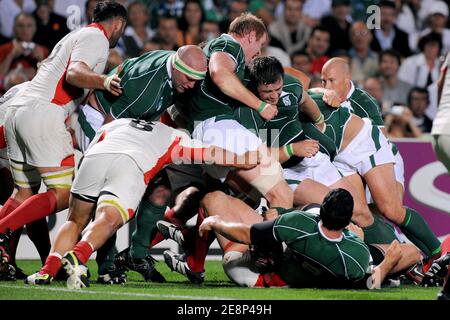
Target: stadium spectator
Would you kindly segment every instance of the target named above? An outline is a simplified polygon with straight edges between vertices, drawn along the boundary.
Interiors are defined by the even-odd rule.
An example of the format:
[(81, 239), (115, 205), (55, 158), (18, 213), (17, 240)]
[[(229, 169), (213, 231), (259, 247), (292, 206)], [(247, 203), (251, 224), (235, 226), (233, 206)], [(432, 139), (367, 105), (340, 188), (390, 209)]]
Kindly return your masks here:
[(450, 73), (448, 73), (448, 69), (450, 66), (450, 53), (448, 53), (441, 70), (439, 79), (437, 83), (438, 87), (438, 105), (439, 103), (438, 111), (434, 119), (431, 133), (433, 136), (433, 145), (436, 156), (444, 165), (449, 173), (450, 175)]
[(306, 25), (302, 20), (302, 8), (303, 0), (285, 0), (283, 15), (270, 24), (268, 28), (271, 36), (271, 45), (279, 47), (285, 50), (289, 55), (298, 50), (303, 48), (306, 45), (311, 33), (311, 28)]
[(349, 50), (349, 54), (351, 57), (351, 63), (352, 79), (357, 85), (361, 86), (366, 78), (374, 76), (378, 73), (378, 54), (370, 49), (370, 43), (372, 39), (372, 35), (365, 23), (361, 21), (356, 21), (351, 27), (349, 36), (353, 47)]
[(220, 36), (220, 30), (219, 23), (215, 21), (211, 20), (205, 20), (201, 25), (201, 34), (200, 43), (205, 41), (209, 41), (214, 39)]
[(438, 34), (441, 36), (442, 48), (442, 54), (447, 54), (450, 50), (450, 30), (446, 27), (448, 22), (449, 10), (447, 3), (443, 1), (434, 1), (431, 5), (428, 11), (427, 21), (426, 19), (427, 27), (421, 32), (420, 32), (418, 37), (419, 39), (424, 36), (433, 32)]
[(179, 47), (184, 45), (193, 44), (198, 45), (201, 41), (201, 26), (205, 18), (205, 16), (202, 5), (200, 0), (187, 0), (184, 6), (182, 15), (179, 20), (179, 24), (178, 39), (177, 43)]
[(178, 34), (178, 28), (177, 19), (173, 16), (160, 16), (158, 20), (158, 25), (155, 36), (160, 43), (162, 50), (177, 50), (178, 48), (177, 42)]
[(205, 16), (206, 20), (212, 21), (216, 21), (218, 23), (226, 18), (228, 11), (227, 1), (225, 0), (203, 0), (203, 4), (205, 11)]
[(266, 1), (260, 0), (250, 0), (249, 3), (249, 11), (255, 15), (261, 18), (265, 24), (266, 25), (268, 25), (273, 22), (275, 18), (274, 13), (275, 15), (275, 10), (280, 0), (264, 0)]
[(85, 15), (84, 16), (81, 24), (80, 27), (83, 27), (92, 23), (93, 19), (94, 10), (98, 2), (102, 0), (88, 0), (86, 1), (85, 2), (84, 11)]
[(142, 54), (153, 51), (157, 50), (161, 50), (161, 41), (157, 38), (155, 37), (145, 42), (144, 47), (141, 53)]
[(398, 28), (408, 34), (409, 46), (412, 51), (416, 51), (417, 47), (417, 41), (419, 37), (419, 33), (423, 28), (423, 21), (420, 16), (419, 12), (423, 4), (421, 0), (406, 0), (402, 2), (400, 10), (398, 15), (396, 24)]
[(128, 57), (134, 57), (139, 56), (142, 51), (143, 51), (145, 42), (155, 36), (155, 32), (148, 27), (150, 16), (146, 6), (142, 2), (136, 1), (129, 5), (128, 10), (128, 24), (122, 37), (123, 46), (125, 55)]
[(0, 34), (7, 38), (13, 38), (15, 34), (14, 25), (16, 16), (21, 13), (26, 13), (31, 14), (36, 8), (36, 4), (34, 0), (2, 0), (0, 3)]
[(174, 17), (179, 18), (182, 16), (182, 12), (184, 7), (184, 1), (182, 0), (167, 0), (163, 1), (160, 1), (160, 5), (158, 9), (157, 8), (157, 13), (159, 17), (164, 16), (170, 16)]
[(305, 24), (312, 28), (313, 28), (320, 24), (322, 18), (330, 13), (332, 2), (331, 0), (305, 0), (303, 7), (302, 14)]
[(429, 104), (429, 93), (427, 89), (422, 88), (418, 87), (415, 87), (410, 90), (408, 97), (408, 107), (411, 111), (413, 116), (413, 121), (418, 128), (424, 133), (430, 133), (432, 128), (432, 121), (426, 114), (426, 110)]
[(363, 89), (375, 99), (380, 109), (381, 112), (382, 110), (382, 101), (384, 94), (383, 88), (381, 82), (378, 78), (374, 77), (369, 77), (364, 81), (363, 88)]
[(242, 14), (248, 11), (248, 1), (246, 0), (231, 0), (228, 5), (228, 13), (226, 17), (227, 18), (222, 19), (219, 24), (221, 32), (224, 33), (228, 32), (228, 29), (231, 22)]
[(412, 87), (409, 83), (399, 79), (398, 74), (399, 68), (401, 63), (400, 56), (396, 51), (392, 50), (381, 51), (379, 58), (379, 63), (380, 79), (382, 83), (384, 93), (383, 98), (383, 106), (387, 106), (381, 111), (385, 112), (388, 111), (393, 104), (407, 105), (407, 97), (409, 92)]
[(378, 52), (389, 49), (393, 49), (400, 53), (401, 56), (406, 57), (410, 56), (412, 52), (411, 51), (409, 45), (408, 35), (396, 26), (397, 13), (395, 4), (393, 1), (385, 0), (379, 2), (380, 12), (380, 29), (373, 29), (373, 38), (371, 43), (371, 47), (374, 51)]
[(351, 12), (350, 0), (332, 0), (332, 13), (322, 19), (320, 24), (329, 31), (330, 35), (330, 44), (329, 51), (332, 55), (336, 50), (349, 50), (351, 46), (349, 35), (351, 25), (349, 19)]
[(422, 131), (418, 128), (414, 122), (413, 117), (411, 110), (404, 106), (397, 105), (399, 106), (393, 106), (389, 112), (385, 117), (385, 126), (388, 138), (403, 138), (408, 137), (417, 138), (422, 135)]
[(29, 78), (30, 80), (35, 75), (37, 68), (37, 64), (48, 56), (48, 48), (32, 42), (36, 31), (36, 23), (33, 15), (22, 13), (15, 17), (14, 28), (15, 38), (9, 42), (0, 46), (0, 77), (4, 77), (8, 72), (20, 66)]
[(307, 46), (303, 50), (310, 56), (311, 62), (311, 72), (313, 75), (317, 75), (321, 72), (323, 65), (327, 62), (329, 58), (326, 54), (328, 51), (330, 40), (330, 34), (327, 30), (320, 26), (316, 26), (312, 31), (310, 37), (307, 42)]
[(442, 44), (440, 35), (434, 33), (430, 33), (420, 39), (418, 46), (420, 50), (420, 53), (411, 56), (405, 59), (401, 65), (398, 74), (399, 79), (404, 81), (413, 86), (423, 87), (425, 88), (429, 86), (433, 83), (438, 80), (440, 64), (440, 53), (442, 49)]
[(291, 54), (291, 66), (296, 69), (301, 71), (306, 74), (309, 78), (313, 77), (312, 71), (312, 65), (311, 58), (309, 54), (302, 50), (295, 52)]
[(277, 58), (281, 63), (283, 67), (290, 67), (291, 65), (291, 60), (288, 54), (283, 50), (277, 47), (271, 46), (269, 45), (271, 41), (266, 41), (263, 47), (261, 52), (261, 56), (272, 56)]
[(66, 18), (57, 14), (53, 10), (54, 0), (36, 0), (37, 5), (37, 9), (33, 14), (36, 20), (37, 29), (33, 39), (34, 42), (45, 46), (50, 52), (58, 41), (62, 39), (70, 31), (67, 27), (67, 23)]

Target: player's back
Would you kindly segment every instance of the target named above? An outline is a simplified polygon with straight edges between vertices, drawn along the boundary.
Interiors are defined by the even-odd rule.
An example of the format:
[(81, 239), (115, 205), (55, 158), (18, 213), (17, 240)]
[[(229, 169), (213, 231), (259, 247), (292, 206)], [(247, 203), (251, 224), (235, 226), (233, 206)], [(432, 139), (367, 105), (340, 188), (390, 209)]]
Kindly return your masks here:
[(103, 73), (108, 57), (109, 43), (105, 33), (101, 28), (99, 24), (95, 24), (79, 29), (70, 33), (58, 42), (48, 58), (42, 62), (36, 75), (30, 83), (24, 97), (29, 98), (36, 98), (43, 102), (47, 101), (63, 108), (70, 113), (77, 107), (88, 93), (89, 89), (82, 89), (69, 84), (66, 79), (66, 73), (70, 62), (79, 61), (83, 62), (96, 73)]

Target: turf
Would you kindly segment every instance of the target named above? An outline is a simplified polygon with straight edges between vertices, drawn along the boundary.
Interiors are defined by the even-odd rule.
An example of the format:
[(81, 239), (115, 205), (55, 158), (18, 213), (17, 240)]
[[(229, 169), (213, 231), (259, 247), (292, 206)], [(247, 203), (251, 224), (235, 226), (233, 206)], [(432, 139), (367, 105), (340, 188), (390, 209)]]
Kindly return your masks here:
[[(64, 282), (53, 282), (51, 286), (42, 287), (25, 285), (22, 281), (8, 282), (0, 282), (0, 300), (138, 300), (178, 300), (199, 299), (203, 300), (228, 299), (292, 300), (296, 299), (317, 300), (351, 300), (355, 299), (362, 300), (434, 300), (439, 290), (438, 288), (423, 288), (415, 286), (409, 286), (398, 288), (387, 288), (374, 291), (358, 290), (332, 290), (310, 289), (259, 289), (239, 288), (229, 281), (223, 270), (219, 261), (208, 261), (206, 265), (207, 270), (205, 283), (199, 286), (191, 284), (182, 276), (172, 271), (162, 263), (158, 263), (157, 268), (166, 278), (168, 282), (163, 284), (151, 283), (144, 282), (142, 277), (134, 272), (128, 272), (128, 282), (124, 285), (109, 286), (96, 284), (95, 279), (97, 278), (95, 262), (89, 262), (89, 267), (92, 274), (90, 287), (80, 290), (71, 290), (67, 289)], [(40, 265), (39, 261), (22, 260), (17, 263), (26, 273), (30, 274), (39, 270)]]

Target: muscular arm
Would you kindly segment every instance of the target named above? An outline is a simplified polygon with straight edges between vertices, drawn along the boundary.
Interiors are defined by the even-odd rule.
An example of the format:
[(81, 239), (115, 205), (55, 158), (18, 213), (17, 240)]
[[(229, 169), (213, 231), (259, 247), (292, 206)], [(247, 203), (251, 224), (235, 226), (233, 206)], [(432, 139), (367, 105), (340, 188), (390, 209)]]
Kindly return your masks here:
[(247, 106), (257, 110), (259, 109), (261, 100), (245, 87), (236, 75), (235, 70), (236, 64), (227, 53), (221, 52), (216, 52), (212, 54), (209, 64), (209, 72), (213, 81), (220, 89), (223, 93), (232, 98), (241, 102)]
[(83, 62), (79, 61), (74, 61), (69, 64), (66, 75), (66, 79), (68, 83), (75, 86), (80, 88), (93, 89), (104, 89), (103, 83), (107, 76), (105, 75), (98, 74), (91, 70), (88, 65)]
[[(305, 96), (304, 102), (299, 105), (299, 110), (305, 114), (313, 121), (317, 119), (321, 116), (321, 112), (315, 101), (304, 91), (303, 93)], [(316, 125), (322, 132), (324, 129), (324, 122), (320, 123), (322, 124)]]

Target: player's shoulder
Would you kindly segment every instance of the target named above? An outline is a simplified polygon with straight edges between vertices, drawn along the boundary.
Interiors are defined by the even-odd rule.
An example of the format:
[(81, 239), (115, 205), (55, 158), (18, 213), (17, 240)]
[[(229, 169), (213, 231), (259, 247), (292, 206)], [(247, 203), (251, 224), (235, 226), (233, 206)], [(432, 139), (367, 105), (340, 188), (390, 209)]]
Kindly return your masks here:
[(205, 48), (207, 52), (208, 53), (206, 54), (214, 52), (221, 51), (234, 55), (232, 56), (237, 56), (242, 50), (242, 48), (239, 42), (238, 42), (229, 35), (227, 34), (223, 34), (218, 37), (217, 38), (210, 41)]
[(286, 91), (294, 90), (297, 91), (301, 91), (303, 90), (303, 86), (301, 82), (295, 77), (291, 75), (288, 74), (284, 74), (283, 81), (283, 90)]
[(377, 104), (375, 98), (371, 96), (368, 92), (360, 88), (355, 88), (355, 89), (351, 97), (349, 97), (359, 103), (363, 103), (367, 105), (368, 104), (377, 107)]

